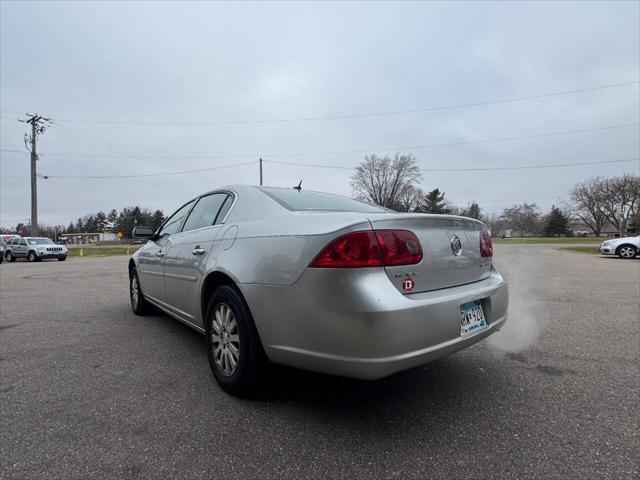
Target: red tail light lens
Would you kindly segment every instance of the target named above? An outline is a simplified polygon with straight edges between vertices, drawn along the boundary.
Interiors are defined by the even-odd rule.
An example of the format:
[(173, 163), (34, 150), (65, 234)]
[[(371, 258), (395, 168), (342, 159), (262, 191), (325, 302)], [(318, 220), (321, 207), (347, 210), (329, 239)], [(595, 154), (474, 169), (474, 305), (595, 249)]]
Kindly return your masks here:
[(378, 267), (383, 266), (381, 253), (373, 231), (362, 231), (360, 232), (355, 232), (344, 235), (334, 240), (322, 250), (310, 265), (310, 267), (321, 268), (349, 268)]
[(378, 231), (362, 231), (349, 233), (334, 240), (326, 246), (310, 264), (311, 268), (353, 268), (407, 265), (419, 263), (423, 257), (422, 248), (416, 236), (411, 231), (395, 230), (380, 230)]
[(493, 255), (492, 240), (491, 235), (488, 231), (483, 231), (480, 235), (480, 251), (482, 257), (492, 257)]
[(381, 250), (382, 256), (385, 266), (393, 266), (417, 264), (422, 260), (423, 254), (421, 246), (418, 239), (415, 234), (409, 231), (401, 230), (377, 230), (375, 234)]

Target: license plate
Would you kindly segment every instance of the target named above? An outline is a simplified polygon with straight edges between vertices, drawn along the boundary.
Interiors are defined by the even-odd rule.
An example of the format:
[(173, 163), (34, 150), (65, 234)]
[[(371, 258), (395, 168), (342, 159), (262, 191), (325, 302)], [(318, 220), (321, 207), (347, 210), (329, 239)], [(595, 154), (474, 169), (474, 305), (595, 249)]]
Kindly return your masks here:
[(461, 336), (464, 336), (481, 329), (486, 326), (486, 322), (480, 300), (467, 303), (460, 305), (461, 325)]

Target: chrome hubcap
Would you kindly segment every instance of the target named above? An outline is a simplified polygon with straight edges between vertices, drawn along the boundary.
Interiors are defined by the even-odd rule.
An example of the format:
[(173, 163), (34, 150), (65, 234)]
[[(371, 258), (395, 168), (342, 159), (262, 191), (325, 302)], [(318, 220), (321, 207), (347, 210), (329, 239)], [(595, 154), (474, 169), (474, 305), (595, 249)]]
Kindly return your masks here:
[(131, 298), (132, 304), (134, 308), (137, 308), (138, 302), (138, 286), (137, 277), (134, 275), (131, 280)]
[(626, 257), (630, 257), (634, 256), (634, 252), (632, 248), (630, 247), (622, 247), (620, 251), (621, 256)]
[(211, 345), (214, 360), (221, 373), (226, 376), (231, 376), (236, 370), (239, 361), (240, 345), (238, 326), (234, 315), (230, 307), (226, 304), (220, 303), (215, 308), (211, 331)]

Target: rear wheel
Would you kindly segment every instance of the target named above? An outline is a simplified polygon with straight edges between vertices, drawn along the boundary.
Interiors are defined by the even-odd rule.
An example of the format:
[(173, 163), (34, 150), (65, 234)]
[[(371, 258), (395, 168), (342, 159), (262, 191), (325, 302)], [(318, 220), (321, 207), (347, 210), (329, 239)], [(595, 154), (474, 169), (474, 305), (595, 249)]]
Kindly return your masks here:
[(623, 245), (619, 247), (618, 246), (617, 252), (616, 252), (619, 257), (625, 259), (631, 259), (635, 257), (637, 253), (637, 250), (635, 246), (631, 245)]
[(153, 307), (144, 297), (141, 288), (137, 271), (134, 267), (130, 272), (130, 296), (132, 311), (137, 315), (143, 316), (152, 313)]
[(27, 260), (30, 262), (34, 262), (38, 260), (38, 258), (34, 251), (30, 251), (27, 256)]
[(239, 293), (234, 287), (224, 285), (218, 288), (210, 299), (205, 319), (205, 331), (207, 352), (210, 366), (217, 381), (224, 389), (233, 394), (240, 395), (248, 395), (256, 392), (262, 382), (268, 362), (252, 317), (248, 307)]
[(16, 259), (14, 255), (13, 255), (11, 251), (7, 251), (5, 255), (6, 260), (9, 262), (14, 262)]

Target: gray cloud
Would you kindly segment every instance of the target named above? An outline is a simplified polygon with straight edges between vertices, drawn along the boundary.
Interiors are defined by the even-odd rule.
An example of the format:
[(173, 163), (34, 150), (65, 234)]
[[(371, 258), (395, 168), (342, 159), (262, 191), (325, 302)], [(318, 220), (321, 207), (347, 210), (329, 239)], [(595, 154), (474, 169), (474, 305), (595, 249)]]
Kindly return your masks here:
[[(141, 121), (210, 121), (271, 119), (398, 110), (508, 98), (640, 79), (639, 3), (635, 2), (501, 3), (195, 3), (1, 2), (0, 7), (0, 101), (2, 109), (35, 112), (57, 119), (91, 119)], [(381, 117), (274, 124), (163, 126), (58, 123), (40, 138), (40, 151), (48, 153), (184, 155), (182, 159), (138, 159), (43, 155), (38, 166), (43, 175), (133, 174), (213, 167), (247, 159), (188, 159), (197, 154), (255, 154), (256, 159), (266, 152), (313, 152), (457, 142), (640, 122), (638, 85), (554, 97), (472, 108)], [(62, 224), (91, 211), (135, 204), (170, 211), (188, 197), (226, 183), (258, 183), (257, 164), (202, 174), (135, 180), (40, 180), (40, 222)], [(607, 160), (640, 157), (640, 135), (637, 127), (518, 141), (425, 149), (413, 151), (424, 168), (519, 165)], [(588, 176), (640, 171), (637, 163), (527, 171), (427, 173), (423, 188), (441, 187), (456, 204), (476, 200), (490, 212), (518, 201), (534, 201), (545, 209), (561, 199), (572, 185)], [(28, 160), (27, 155), (1, 152), (1, 171), (1, 177), (0, 225), (11, 226), (29, 217)], [(265, 183), (288, 186), (303, 178), (307, 188), (350, 194), (348, 171), (266, 164)], [(0, 131), (1, 148), (23, 149), (24, 125), (15, 121), (15, 114), (3, 110)], [(360, 160), (360, 154), (292, 159), (300, 162), (352, 166)]]

